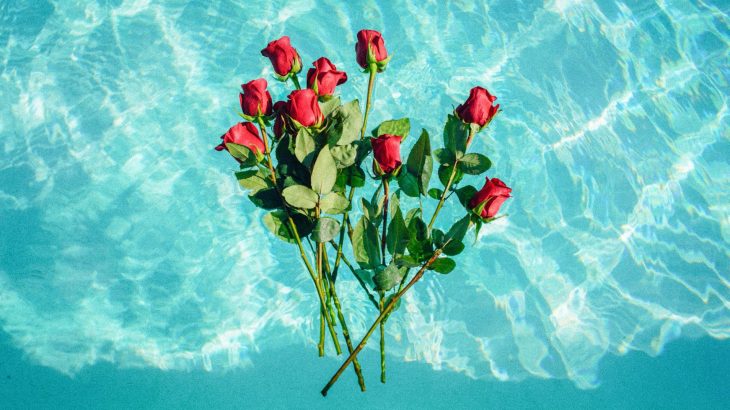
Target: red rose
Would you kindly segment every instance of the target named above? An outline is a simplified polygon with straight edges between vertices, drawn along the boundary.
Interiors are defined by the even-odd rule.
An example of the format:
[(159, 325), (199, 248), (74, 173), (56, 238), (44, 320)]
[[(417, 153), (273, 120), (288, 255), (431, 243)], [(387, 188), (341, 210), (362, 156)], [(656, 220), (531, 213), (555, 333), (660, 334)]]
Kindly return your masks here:
[(254, 117), (262, 115), (271, 115), (272, 109), (272, 99), (270, 94), (267, 90), (267, 83), (265, 79), (257, 79), (241, 85), (243, 93), (239, 94), (240, 105), (244, 114)]
[(275, 116), (273, 128), (274, 135), (277, 140), (281, 138), (284, 132), (285, 122), (285, 118), (284, 116), (286, 112), (286, 102), (282, 101), (277, 101), (273, 106), (273, 111), (275, 112)]
[(215, 147), (216, 150), (221, 151), (227, 149), (225, 144), (230, 143), (241, 145), (247, 147), (256, 155), (261, 155), (264, 153), (265, 149), (264, 143), (259, 136), (258, 130), (254, 124), (250, 122), (246, 122), (244, 123), (238, 123), (229, 129), (221, 138), (224, 141), (219, 145)]
[(487, 176), (486, 182), (482, 189), (473, 195), (468, 205), (470, 209), (475, 209), (484, 204), (480, 217), (484, 218), (491, 218), (495, 216), (501, 206), (510, 196), (512, 189), (508, 187), (500, 180), (496, 178), (492, 178), (491, 181)]
[(355, 47), (356, 53), (356, 58), (358, 63), (362, 68), (367, 69), (369, 64), (378, 63), (378, 71), (382, 71), (387, 63), (388, 55), (381, 33), (373, 30), (362, 30), (357, 33), (357, 38), (358, 40)]
[(266, 48), (261, 51), (262, 55), (270, 59), (276, 73), (282, 77), (287, 76), (291, 73), (297, 73), (301, 71), (301, 59), (296, 49), (291, 46), (289, 36), (284, 36), (269, 43)]
[(321, 57), (313, 63), (314, 67), (309, 69), (307, 75), (307, 87), (313, 89), (320, 97), (324, 96), (328, 96), (333, 94), (336, 86), (346, 82), (347, 78), (347, 74), (344, 72), (336, 70), (336, 66), (330, 62), (327, 58)]
[(489, 123), (499, 109), (499, 104), (493, 105), (497, 97), (492, 95), (484, 88), (478, 86), (471, 89), (470, 94), (465, 103), (458, 106), (455, 111), (457, 116), (466, 123), (474, 123), (482, 127)]
[(293, 90), (288, 97), (289, 101), (287, 102), (286, 111), (289, 116), (301, 125), (305, 127), (313, 126), (317, 127), (321, 125), (324, 119), (319, 106), (316, 93), (312, 89)]
[(384, 174), (389, 174), (401, 166), (402, 162), (401, 161), (400, 148), (402, 137), (393, 135), (385, 134), (370, 140), (373, 150), (374, 159)]

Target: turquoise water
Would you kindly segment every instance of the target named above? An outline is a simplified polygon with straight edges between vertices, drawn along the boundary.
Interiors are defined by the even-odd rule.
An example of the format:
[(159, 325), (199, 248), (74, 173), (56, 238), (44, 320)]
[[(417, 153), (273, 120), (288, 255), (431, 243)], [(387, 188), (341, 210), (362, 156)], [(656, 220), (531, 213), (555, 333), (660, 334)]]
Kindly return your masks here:
[[(564, 407), (726, 407), (730, 361), (730, 143), (730, 4), (726, 1), (496, 1), (487, 3), (391, 1), (372, 2), (296, 1), (281, 10), (282, 2), (132, 1), (64, 2), (0, 0), (0, 341), (0, 401), (12, 407), (237, 407), (241, 405), (374, 407), (385, 397), (397, 408), (427, 401), (433, 406)], [(255, 77), (270, 78), (275, 99), (285, 97), (285, 88), (273, 82), (271, 65), (258, 53), (270, 39), (289, 34), (307, 66), (322, 54), (350, 74), (341, 94), (362, 99), (368, 82), (354, 62), (355, 33), (362, 28), (381, 29), (394, 59), (376, 84), (372, 124), (408, 115), (414, 127), (439, 135), (446, 114), (479, 83), (497, 95), (504, 111), (476, 144), (495, 164), (489, 175), (508, 181), (514, 196), (503, 208), (509, 216), (489, 226), (448, 277), (427, 277), (406, 299), (405, 308), (389, 321), (390, 383), (379, 387), (376, 351), (364, 352), (371, 393), (363, 397), (347, 375), (325, 401), (317, 392), (337, 366), (337, 358), (315, 359), (318, 324), (314, 291), (293, 250), (270, 236), (233, 177), (234, 162), (211, 149), (236, 118), (238, 85)], [(360, 336), (374, 315), (353, 279), (340, 281), (337, 290), (352, 308), (347, 314), (353, 333)]]

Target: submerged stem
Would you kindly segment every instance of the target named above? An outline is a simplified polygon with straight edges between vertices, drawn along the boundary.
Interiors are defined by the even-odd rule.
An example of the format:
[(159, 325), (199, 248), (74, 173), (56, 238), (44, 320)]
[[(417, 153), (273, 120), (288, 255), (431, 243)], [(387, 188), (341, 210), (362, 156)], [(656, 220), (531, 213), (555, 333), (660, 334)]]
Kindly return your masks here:
[[(328, 391), (338, 379), (342, 373), (364, 347), (372, 334), (382, 321), (393, 309), (400, 298), (421, 278), (428, 267), (438, 258), (442, 251), (442, 248), (438, 248), (427, 262), (425, 262), (416, 274), (406, 286), (399, 292), (395, 294), (381, 312), (358, 345), (328, 382), (321, 392), (322, 396), (326, 396)], [(445, 246), (448, 242), (442, 246)]]
[[(305, 265), (310, 276), (314, 283), (320, 303), (320, 309), (326, 309), (324, 293), (316, 278), (315, 272), (311, 265), (307, 256), (297, 229), (295, 224), (288, 209), (285, 204), (283, 208), (287, 216), (288, 227), (291, 233), (294, 237), (299, 250), (300, 256)], [(261, 117), (258, 117), (258, 124), (261, 131), (266, 153), (267, 165), (270, 172), (270, 177), (277, 192), (282, 201), (284, 201), (283, 196), (279, 188), (275, 170), (273, 164), (270, 153), (267, 134), (265, 125)], [(326, 324), (334, 344), (337, 355), (341, 354), (341, 348), (339, 344), (338, 338), (332, 322), (326, 314), (325, 316)], [(321, 355), (323, 355), (323, 340), (322, 345)], [(320, 330), (320, 335), (322, 334), (322, 330)]]
[[(339, 299), (336, 292), (334, 281), (330, 281), (330, 292), (335, 305), (336, 310), (348, 351), (348, 353), (352, 353), (353, 347), (344, 315), (343, 315)], [(353, 363), (354, 370), (356, 374), (361, 391), (366, 391), (365, 382), (359, 362), (355, 359)], [(325, 268), (327, 272), (331, 274), (329, 267), (328, 258), (326, 248), (323, 248), (323, 252), (325, 263)]]

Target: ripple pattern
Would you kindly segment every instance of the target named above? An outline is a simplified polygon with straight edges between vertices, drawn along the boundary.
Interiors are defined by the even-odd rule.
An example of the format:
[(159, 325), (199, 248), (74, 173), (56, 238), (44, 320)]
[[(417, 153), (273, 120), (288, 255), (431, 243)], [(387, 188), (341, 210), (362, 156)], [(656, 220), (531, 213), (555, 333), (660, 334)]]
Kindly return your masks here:
[[(254, 364), (249, 353), (290, 344), (310, 344), (317, 328), (315, 294), (293, 251), (267, 234), (260, 221), (263, 214), (247, 201), (232, 176), (234, 163), (211, 150), (218, 136), (236, 120), (237, 85), (259, 75), (272, 79), (272, 70), (258, 52), (267, 41), (288, 33), (307, 65), (322, 53), (351, 74), (342, 91), (346, 97), (362, 96), (368, 83), (354, 62), (355, 32), (366, 27), (382, 30), (394, 59), (377, 84), (372, 123), (409, 115), (413, 124), (439, 136), (445, 116), (477, 84), (490, 87), (505, 109), (476, 147), (488, 153), (496, 166), (490, 172), (515, 188), (506, 210), (510, 216), (490, 225), (460, 259), (460, 268), (447, 277), (429, 277), (408, 296), (403, 309), (389, 321), (390, 353), (399, 360), (424, 360), (435, 368), (502, 380), (565, 377), (584, 389), (599, 384), (601, 358), (637, 350), (656, 356), (671, 339), (703, 337), (730, 338), (730, 63), (730, 6), (722, 0), (635, 2), (580, 0), (467, 2), (397, 0), (344, 2), (324, 0), (233, 2), (120, 0), (95, 2), (38, 0), (0, 3), (0, 272), (0, 326), (32, 360), (70, 375), (101, 360), (125, 366), (213, 370)], [(361, 335), (374, 314), (352, 280), (339, 283), (354, 334)], [(284, 98), (284, 87), (273, 83), (275, 98)]]

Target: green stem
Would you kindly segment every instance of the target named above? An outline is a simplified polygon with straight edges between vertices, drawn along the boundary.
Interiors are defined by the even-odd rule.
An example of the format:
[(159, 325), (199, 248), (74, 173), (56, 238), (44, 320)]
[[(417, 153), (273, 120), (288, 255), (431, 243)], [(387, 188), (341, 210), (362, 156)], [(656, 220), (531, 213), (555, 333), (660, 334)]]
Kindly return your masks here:
[[(386, 373), (385, 350), (385, 333), (384, 328), (385, 320), (382, 320), (379, 325), (380, 331), (380, 354), (381, 376), (381, 383), (386, 383)], [(383, 308), (383, 295), (381, 292), (380, 305), (380, 311), (382, 314)]]
[[(314, 270), (310, 264), (297, 229), (288, 208), (285, 205), (283, 208), (286, 214), (290, 232), (292, 233), (299, 250), (300, 256), (305, 265), (310, 276), (314, 283), (319, 300), (321, 309), (326, 309), (324, 293), (316, 278)], [(279, 188), (269, 148), (267, 134), (265, 125), (261, 117), (258, 117), (258, 123), (261, 131), (265, 149), (265, 155), (267, 159), (267, 165), (270, 172), (270, 177), (276, 190), (283, 202), (283, 197)], [(326, 324), (334, 344), (337, 355), (341, 354), (341, 349), (336, 332), (331, 320), (325, 314)]]
[[(330, 281), (330, 291), (336, 308), (337, 316), (339, 320), (348, 351), (348, 353), (352, 353), (353, 347), (344, 315), (343, 315), (339, 299), (336, 292), (334, 281)], [(365, 382), (359, 362), (355, 359), (353, 362), (353, 367), (356, 374), (361, 391), (366, 391)], [(327, 253), (325, 248), (323, 248), (323, 252), (326, 272), (330, 273)]]
[(375, 81), (375, 77), (377, 72), (377, 67), (374, 63), (369, 66), (370, 73), (369, 74), (369, 78), (367, 94), (365, 110), (364, 114), (363, 123), (361, 130), (360, 139), (363, 140), (364, 136), (367, 126), (368, 116), (370, 111), (371, 105), (371, 98)]
[[(321, 392), (322, 396), (326, 396), (328, 391), (338, 379), (342, 373), (364, 347), (372, 334), (382, 321), (392, 310), (400, 298), (421, 278), (428, 267), (438, 258), (442, 251), (443, 247), (436, 250), (430, 259), (425, 262), (416, 274), (406, 286), (392, 298), (380, 313), (358, 345), (333, 376)], [(448, 241), (442, 246), (446, 246)]]
[(361, 287), (366, 293), (369, 299), (376, 308), (378, 308), (378, 303), (375, 299), (373, 295), (368, 288), (367, 284), (356, 274), (356, 270), (345, 255), (342, 253), (341, 249), (334, 241), (330, 241), (330, 245), (336, 250), (338, 251), (338, 255), (341, 255), (342, 260), (345, 264), (350, 270), (353, 275), (357, 280)]
[(383, 218), (382, 227), (381, 246), (382, 264), (385, 265), (386, 257), (387, 226), (388, 222), (389, 193), (389, 185), (388, 178), (384, 177), (382, 181), (383, 183), (384, 194), (383, 207)]
[[(383, 214), (382, 233), (381, 246), (382, 264), (385, 265), (386, 257), (387, 228), (388, 218), (389, 185), (388, 178), (383, 177), (382, 182), (384, 192), (383, 209)], [(385, 343), (385, 321), (381, 321), (379, 326), (380, 330), (380, 354), (381, 376), (381, 383), (386, 383)], [(380, 292), (379, 310), (382, 314), (383, 308), (384, 292)]]
[[(367, 124), (372, 101), (372, 97), (378, 65), (372, 64), (368, 67), (370, 71), (369, 76), (367, 92), (365, 110), (360, 135), (360, 140), (364, 139), (365, 132), (367, 128)], [(344, 241), (345, 229), (341, 230), (338, 242), (338, 253), (333, 270), (333, 278), (336, 279), (341, 259), (341, 251)], [(347, 233), (350, 240), (352, 242), (353, 232), (349, 219), (349, 211), (344, 212), (342, 222), (342, 226), (347, 228)], [(351, 204), (354, 197), (355, 187), (351, 187), (348, 196), (348, 200)]]
[(295, 73), (290, 76), (297, 90), (301, 90), (301, 87), (299, 82), (298, 77), (296, 73)]
[[(458, 167), (459, 161), (458, 157), (454, 162), (452, 170), (448, 181), (445, 188), (440, 197), (440, 199), (432, 217), (428, 225), (428, 231), (430, 232), (441, 209), (443, 205), (456, 174)], [(474, 135), (473, 131), (470, 131), (467, 141), (467, 146), (469, 145)]]

